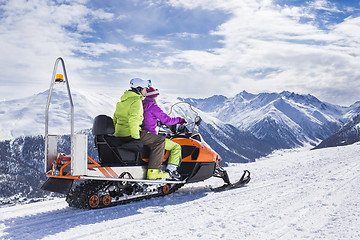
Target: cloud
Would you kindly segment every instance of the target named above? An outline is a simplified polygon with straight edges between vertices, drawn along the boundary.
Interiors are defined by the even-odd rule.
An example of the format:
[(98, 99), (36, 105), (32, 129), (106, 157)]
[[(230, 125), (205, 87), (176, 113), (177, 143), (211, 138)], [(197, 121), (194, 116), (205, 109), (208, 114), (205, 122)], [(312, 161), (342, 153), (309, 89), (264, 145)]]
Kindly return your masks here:
[[(224, 47), (208, 51), (196, 50), (182, 51), (166, 58), (164, 62), (168, 64), (181, 66), (181, 61), (185, 67), (190, 67), (199, 72), (208, 71), (214, 73), (215, 78), (221, 76), (231, 83), (236, 91), (240, 88), (246, 88), (251, 91), (267, 91), (296, 90), (305, 93), (315, 93), (327, 100), (351, 103), (342, 94), (335, 95), (330, 98), (328, 92), (335, 93), (338, 87), (339, 93), (345, 91), (347, 82), (353, 82), (360, 77), (360, 71), (357, 67), (359, 62), (360, 17), (351, 17), (338, 24), (332, 23), (328, 26), (329, 30), (320, 28), (311, 21), (301, 22), (302, 18), (316, 18), (316, 10), (321, 10), (329, 12), (341, 12), (335, 5), (325, 1), (316, 1), (306, 6), (296, 8), (285, 6), (281, 7), (272, 4), (272, 1), (227, 1), (226, 5), (221, 1), (171, 1), (173, 6), (191, 9), (198, 7), (212, 9), (222, 9), (232, 12), (232, 17), (217, 28), (212, 34), (223, 36)], [(352, 101), (358, 100), (357, 91), (348, 88), (348, 92), (354, 91), (351, 97)]]
[(175, 36), (183, 39), (194, 38), (199, 38), (200, 36), (200, 34), (192, 33), (184, 32), (180, 32), (182, 33), (176, 33)]
[(330, 2), (326, 0), (317, 0), (313, 2), (310, 2), (309, 7), (309, 9), (322, 10), (324, 10), (330, 12), (341, 12), (336, 6), (335, 4)]
[(143, 35), (135, 35), (131, 37), (135, 43), (150, 44), (156, 47), (169, 47), (171, 45), (171, 41), (165, 40), (157, 40), (153, 39), (153, 40), (148, 39)]
[(253, 92), (290, 90), (299, 93), (314, 94), (322, 100), (343, 104), (350, 104), (359, 99), (357, 93), (360, 89), (358, 82), (360, 75), (359, 63), (360, 47), (360, 27), (359, 6), (324, 0), (307, 1), (235, 0), (190, 0), (106, 1), (59, 1), (41, 0), (37, 1), (11, 0), (0, 3), (0, 63), (2, 67), (1, 84), (7, 87), (1, 93), (11, 92), (11, 87), (22, 85), (17, 89), (26, 93), (31, 89), (36, 92), (34, 83), (47, 87), (55, 59), (59, 56), (64, 57), (72, 80), (72, 86), (85, 87), (92, 87), (97, 90), (101, 87), (112, 89), (115, 85), (120, 88), (127, 88), (128, 80), (136, 76), (153, 79), (158, 88), (173, 91), (182, 96), (205, 97), (215, 94), (233, 95), (244, 90)]
[[(14, 0), (10, 1), (2, 1), (0, 8), (1, 13), (0, 22), (0, 46), (1, 50), (0, 61), (2, 68), (2, 75), (0, 79), (2, 86), (6, 82), (9, 87), (17, 86), (17, 92), (24, 94), (34, 92), (31, 90), (36, 89), (35, 82), (37, 85), (37, 89), (42, 86), (41, 90), (47, 86), (51, 75), (51, 71), (56, 58), (60, 56), (64, 57), (69, 64), (70, 68), (76, 75), (81, 77), (81, 73), (76, 73), (81, 69), (103, 65), (96, 60), (90, 60), (79, 57), (77, 53), (85, 54), (89, 56), (98, 56), (104, 53), (116, 51), (123, 52), (127, 50), (122, 44), (117, 44), (86, 42), (86, 38), (88, 34), (93, 32), (92, 23), (100, 21), (111, 21), (114, 17), (113, 13), (108, 13), (101, 9), (93, 10), (82, 4), (82, 1), (63, 1), (59, 4), (53, 1), (47, 0), (36, 1)], [(13, 92), (9, 89), (4, 89), (4, 91)]]
[(121, 44), (100, 43), (84, 43), (79, 49), (80, 52), (85, 53), (92, 56), (97, 56), (111, 52), (125, 52), (129, 50), (123, 45)]

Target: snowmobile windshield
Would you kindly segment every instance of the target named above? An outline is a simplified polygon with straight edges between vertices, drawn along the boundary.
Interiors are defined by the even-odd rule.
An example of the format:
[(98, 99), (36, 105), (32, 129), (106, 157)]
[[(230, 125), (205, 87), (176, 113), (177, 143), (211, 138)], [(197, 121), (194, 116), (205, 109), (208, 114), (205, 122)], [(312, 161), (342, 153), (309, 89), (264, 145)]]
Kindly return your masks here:
[(171, 117), (179, 117), (183, 118), (188, 122), (183, 125), (178, 124), (171, 126), (164, 126), (159, 130), (162, 131), (166, 131), (165, 127), (166, 128), (170, 129), (172, 133), (185, 133), (183, 132), (191, 133), (192, 135), (198, 132), (198, 126), (199, 126), (201, 122), (201, 118), (198, 113), (198, 110), (193, 107), (190, 103), (184, 102), (180, 102), (173, 104), (170, 108), (168, 115)]

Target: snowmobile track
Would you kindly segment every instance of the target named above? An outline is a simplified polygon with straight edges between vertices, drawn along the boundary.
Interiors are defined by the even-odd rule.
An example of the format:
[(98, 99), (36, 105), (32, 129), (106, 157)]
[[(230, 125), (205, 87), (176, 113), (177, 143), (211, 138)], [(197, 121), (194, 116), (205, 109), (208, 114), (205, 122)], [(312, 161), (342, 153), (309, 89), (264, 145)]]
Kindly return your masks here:
[[(105, 187), (111, 183), (110, 181), (104, 181), (88, 180), (83, 182), (74, 188), (70, 190), (66, 198), (66, 200), (71, 208), (72, 207), (83, 209), (92, 209), (89, 203), (90, 197), (95, 194), (95, 195)], [(103, 208), (112, 206), (119, 205), (151, 198), (156, 197), (164, 196), (172, 193), (176, 191), (182, 187), (185, 184), (183, 183), (179, 184), (175, 184), (167, 193), (165, 193), (159, 190), (158, 192), (150, 194), (139, 195), (138, 197), (131, 197), (132, 195), (127, 196), (132, 198), (126, 198), (121, 200), (117, 200), (112, 202), (108, 205), (99, 204), (95, 209)]]

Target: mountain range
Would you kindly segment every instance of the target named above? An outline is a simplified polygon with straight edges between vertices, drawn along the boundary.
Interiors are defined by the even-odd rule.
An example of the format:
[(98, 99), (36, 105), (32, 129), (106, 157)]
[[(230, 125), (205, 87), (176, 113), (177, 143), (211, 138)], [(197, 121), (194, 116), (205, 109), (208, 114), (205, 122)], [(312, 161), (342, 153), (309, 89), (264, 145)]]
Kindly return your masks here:
[[(311, 95), (301, 95), (286, 91), (279, 93), (268, 93), (252, 94), (244, 91), (230, 98), (221, 95), (217, 95), (202, 99), (188, 98), (180, 98), (161, 94), (158, 98), (158, 104), (165, 112), (169, 112), (172, 105), (177, 102), (182, 101), (190, 103), (193, 107), (204, 120), (199, 130), (207, 143), (222, 154), (226, 162), (247, 162), (268, 154), (276, 149), (285, 149), (308, 145), (316, 146), (320, 142), (333, 134), (360, 112), (360, 101), (348, 107), (330, 104), (322, 101)], [(9, 101), (0, 102), (0, 140), (8, 140), (23, 136), (34, 136), (43, 135), (44, 131), (45, 107), (49, 91), (45, 91), (30, 97)], [(100, 114), (112, 116), (118, 98), (98, 94), (92, 95), (79, 91), (73, 91), (72, 96), (74, 100), (75, 114), (75, 130), (80, 131), (91, 128), (94, 117)], [(58, 86), (52, 94), (49, 117), (49, 133), (64, 135), (70, 132), (70, 107), (66, 87)], [(190, 109), (180, 109), (180, 113), (173, 110), (172, 115), (177, 114), (189, 120), (192, 116)]]
[[(341, 128), (341, 127), (359, 113), (360, 109), (360, 102), (357, 102), (348, 107), (335, 105), (323, 102), (311, 95), (300, 95), (286, 91), (279, 93), (268, 93), (252, 94), (244, 91), (231, 98), (219, 95), (204, 99), (198, 99), (186, 98), (181, 100), (190, 102), (193, 106), (218, 119), (223, 123), (234, 128), (239, 131), (255, 137), (258, 141), (252, 146), (254, 150), (261, 146), (268, 147), (272, 150), (297, 147), (309, 144), (315, 146), (321, 141), (326, 139)], [(237, 142), (238, 145), (245, 143)]]
[[(330, 104), (322, 101), (311, 95), (301, 95), (285, 91), (280, 93), (268, 93), (252, 94), (244, 91), (233, 97), (228, 97), (217, 95), (202, 99), (188, 98), (182, 98), (161, 94), (158, 98), (158, 105), (167, 113), (171, 112), (171, 116), (182, 116), (190, 122), (195, 115), (189, 106), (185, 108), (171, 109), (172, 105), (180, 101), (190, 103), (193, 109), (203, 120), (199, 130), (205, 140), (223, 159), (222, 164), (252, 162), (261, 157), (265, 156), (278, 149), (287, 149), (305, 146), (321, 147), (342, 145), (359, 141), (360, 101), (347, 107)], [(0, 101), (0, 180), (0, 197), (12, 196), (19, 191), (20, 186), (25, 196), (36, 196), (42, 193), (37, 189), (44, 179), (43, 170), (44, 148), (44, 116), (48, 90), (30, 97), (9, 101)], [(86, 132), (89, 137), (89, 155), (96, 160), (97, 156), (93, 143), (93, 138), (90, 131), (94, 117), (100, 114), (112, 116), (118, 98), (99, 94), (92, 95), (79, 91), (72, 91), (75, 109), (75, 132)], [(70, 106), (67, 94), (64, 88), (57, 87), (53, 93), (50, 109), (49, 122), (49, 133), (59, 135), (59, 152), (69, 152), (70, 146), (69, 136), (70, 128)]]

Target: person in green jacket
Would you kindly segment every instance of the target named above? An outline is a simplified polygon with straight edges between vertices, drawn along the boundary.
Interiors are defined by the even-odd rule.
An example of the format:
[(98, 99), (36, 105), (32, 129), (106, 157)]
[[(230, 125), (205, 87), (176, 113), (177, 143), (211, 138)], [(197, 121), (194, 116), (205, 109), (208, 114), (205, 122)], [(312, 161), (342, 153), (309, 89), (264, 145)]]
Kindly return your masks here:
[(143, 108), (142, 101), (147, 91), (149, 84), (148, 82), (139, 78), (135, 78), (130, 80), (130, 90), (125, 91), (121, 97), (119, 102), (117, 103), (115, 112), (113, 116), (113, 120), (115, 128), (115, 136), (120, 138), (124, 141), (129, 142), (136, 139), (140, 139), (144, 145), (150, 146), (150, 153), (147, 174), (147, 179), (153, 179), (170, 178), (169, 174), (160, 169), (163, 161), (165, 149), (165, 139), (161, 136), (146, 131), (142, 131), (141, 127), (143, 120)]

